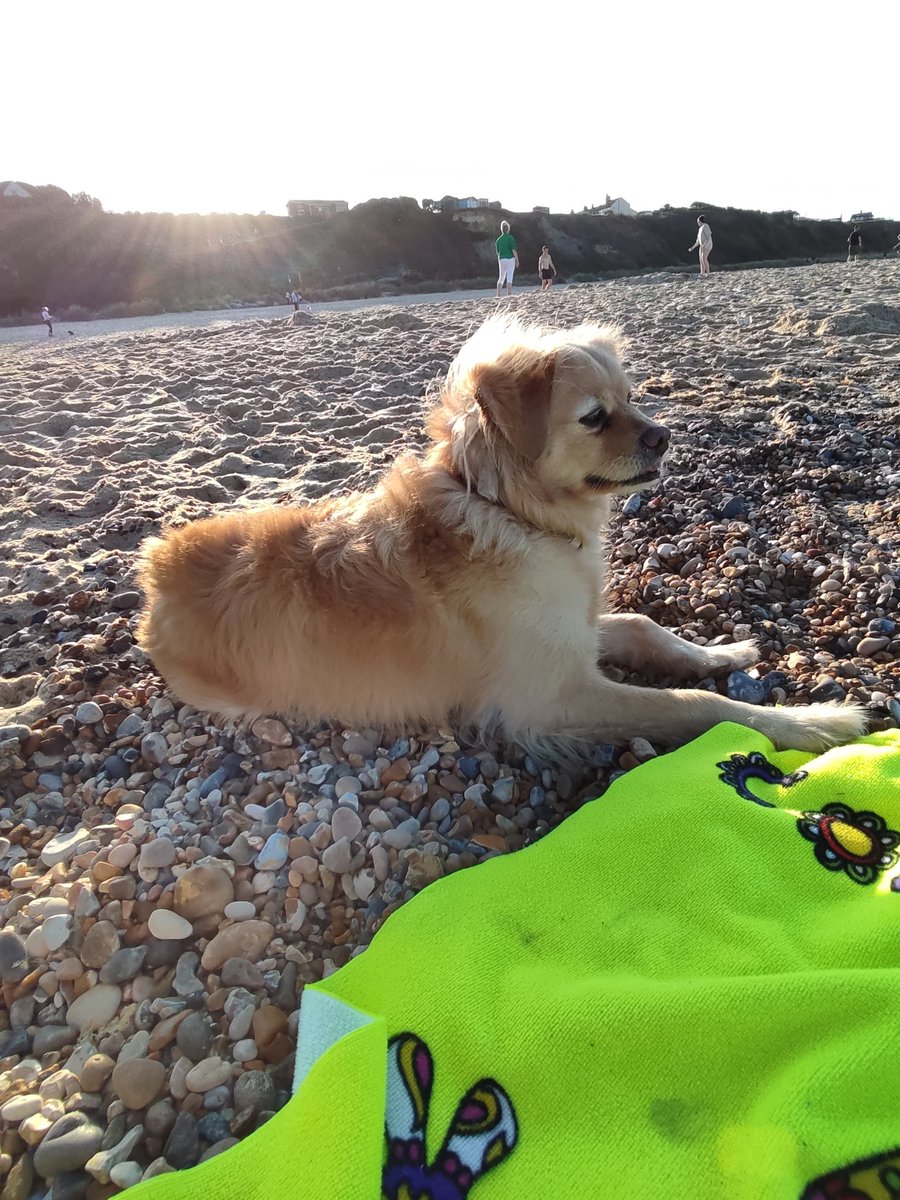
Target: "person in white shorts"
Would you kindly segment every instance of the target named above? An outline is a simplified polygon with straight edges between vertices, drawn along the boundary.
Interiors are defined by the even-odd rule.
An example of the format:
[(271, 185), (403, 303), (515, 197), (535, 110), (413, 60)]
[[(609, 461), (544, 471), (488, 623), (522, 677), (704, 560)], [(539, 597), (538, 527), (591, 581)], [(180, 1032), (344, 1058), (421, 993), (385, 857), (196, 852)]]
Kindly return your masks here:
[(697, 217), (698, 235), (694, 243), (688, 250), (699, 249), (700, 275), (710, 274), (709, 257), (713, 244), (711, 230), (703, 214)]
[(510, 224), (504, 220), (500, 225), (501, 233), (495, 244), (498, 258), (499, 272), (497, 287), (497, 299), (501, 299), (501, 291), (505, 284), (507, 288), (507, 294), (511, 297), (514, 273), (519, 264), (515, 240), (510, 231)]

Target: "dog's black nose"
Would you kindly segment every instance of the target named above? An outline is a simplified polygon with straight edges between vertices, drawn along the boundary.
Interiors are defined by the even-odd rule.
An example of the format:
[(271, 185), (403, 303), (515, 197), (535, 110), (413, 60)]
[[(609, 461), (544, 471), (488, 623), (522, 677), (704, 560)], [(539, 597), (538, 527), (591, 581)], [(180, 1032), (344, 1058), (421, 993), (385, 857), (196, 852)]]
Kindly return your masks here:
[(659, 425), (651, 425), (641, 434), (641, 441), (646, 447), (655, 451), (661, 455), (668, 449), (670, 438), (670, 431), (667, 427)]

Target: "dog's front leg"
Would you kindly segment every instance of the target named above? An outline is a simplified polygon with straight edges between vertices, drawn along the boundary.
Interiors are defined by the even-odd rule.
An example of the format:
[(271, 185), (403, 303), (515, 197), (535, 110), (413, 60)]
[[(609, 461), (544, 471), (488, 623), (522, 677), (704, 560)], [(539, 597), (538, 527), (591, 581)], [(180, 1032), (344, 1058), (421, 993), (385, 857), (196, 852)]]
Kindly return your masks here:
[(863, 731), (865, 722), (862, 710), (854, 705), (835, 706), (826, 704), (781, 708), (766, 708), (732, 701), (715, 693), (692, 689), (678, 690), (637, 687), (612, 682), (598, 673), (548, 704), (542, 730), (531, 723), (531, 736), (557, 735), (619, 744), (639, 735), (661, 745), (680, 745), (726, 720), (758, 730), (780, 747), (816, 751), (853, 739)]
[(643, 615), (633, 614), (607, 614), (599, 618), (599, 661), (617, 664), (653, 677), (664, 676), (676, 679), (704, 677), (743, 668), (758, 661), (758, 645), (753, 639), (716, 647), (694, 645)]

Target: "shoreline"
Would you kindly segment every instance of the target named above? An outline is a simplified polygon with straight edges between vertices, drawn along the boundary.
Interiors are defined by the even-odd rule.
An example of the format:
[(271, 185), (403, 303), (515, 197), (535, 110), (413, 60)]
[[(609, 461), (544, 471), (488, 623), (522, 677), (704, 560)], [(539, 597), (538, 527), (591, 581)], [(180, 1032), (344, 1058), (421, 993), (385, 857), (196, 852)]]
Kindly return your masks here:
[[(192, 328), (258, 319), (275, 319), (293, 316), (292, 305), (282, 304), (217, 310), (197, 309), (188, 311), (119, 318), (106, 318), (84, 321), (56, 321), (52, 340), (47, 336), (42, 323), (0, 327), (0, 345), (55, 343), (57, 336), (65, 340), (71, 327), (75, 337), (95, 337), (124, 332), (138, 333), (146, 330)], [(374, 307), (406, 307), (495, 298), (495, 284), (478, 289), (397, 294), (341, 300), (313, 301), (304, 304), (301, 311), (322, 312), (352, 312)], [(660, 268), (654, 268), (587, 281), (574, 281), (555, 284), (551, 293), (559, 294), (573, 287), (596, 287), (614, 283), (672, 281), (696, 276), (698, 272), (694, 263)], [(724, 264), (711, 273), (728, 275), (763, 270), (796, 270), (844, 263), (842, 257), (816, 263), (784, 260), (780, 263)], [(530, 282), (526, 285), (519, 284), (512, 289), (516, 298), (540, 292), (540, 282)], [(883, 259), (863, 259), (863, 264), (883, 261)]]

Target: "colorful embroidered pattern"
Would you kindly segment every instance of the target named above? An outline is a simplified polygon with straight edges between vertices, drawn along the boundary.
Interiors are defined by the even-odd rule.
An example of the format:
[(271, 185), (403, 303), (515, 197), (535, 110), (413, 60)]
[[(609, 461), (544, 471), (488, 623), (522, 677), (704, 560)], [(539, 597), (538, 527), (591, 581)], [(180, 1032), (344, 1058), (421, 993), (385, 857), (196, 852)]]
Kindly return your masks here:
[(386, 1123), (387, 1157), (382, 1180), (383, 1200), (465, 1200), (475, 1182), (509, 1155), (517, 1143), (518, 1131), (514, 1107), (503, 1089), (492, 1079), (481, 1079), (463, 1096), (440, 1150), (431, 1166), (426, 1161), (426, 1129), (435, 1068), (428, 1047), (415, 1034), (405, 1033), (392, 1038), (388, 1045)]
[(769, 784), (789, 788), (807, 778), (807, 771), (799, 770), (787, 775), (776, 766), (768, 761), (760, 752), (753, 752), (748, 755), (734, 754), (727, 760), (716, 764), (722, 771), (719, 777), (722, 781), (731, 786), (745, 799), (764, 807), (777, 807), (773, 804), (760, 798), (748, 789), (747, 784), (749, 780), (756, 779)]
[(900, 856), (900, 833), (887, 828), (885, 821), (875, 813), (867, 811), (856, 812), (847, 805), (836, 803), (825, 806), (820, 813), (803, 813), (797, 823), (798, 829), (802, 836), (813, 843), (815, 856), (821, 865), (832, 871), (843, 871), (856, 882), (865, 885), (873, 883), (882, 871), (894, 865)]
[(815, 1180), (804, 1190), (801, 1200), (893, 1200), (900, 1197), (900, 1146), (886, 1152), (854, 1163)]

